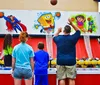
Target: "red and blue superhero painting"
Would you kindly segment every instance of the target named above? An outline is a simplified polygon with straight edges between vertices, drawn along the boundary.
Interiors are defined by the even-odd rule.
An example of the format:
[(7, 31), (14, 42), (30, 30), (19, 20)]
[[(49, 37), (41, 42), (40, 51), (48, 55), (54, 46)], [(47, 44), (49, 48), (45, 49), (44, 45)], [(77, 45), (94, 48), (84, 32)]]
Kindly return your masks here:
[(15, 17), (16, 16), (11, 15), (5, 16), (3, 12), (0, 12), (0, 18), (4, 18), (6, 21), (7, 31), (11, 32), (12, 31), (14, 30), (17, 34), (19, 29), (20, 33), (22, 31), (27, 31), (27, 29), (25, 25), (21, 23), (22, 22)]

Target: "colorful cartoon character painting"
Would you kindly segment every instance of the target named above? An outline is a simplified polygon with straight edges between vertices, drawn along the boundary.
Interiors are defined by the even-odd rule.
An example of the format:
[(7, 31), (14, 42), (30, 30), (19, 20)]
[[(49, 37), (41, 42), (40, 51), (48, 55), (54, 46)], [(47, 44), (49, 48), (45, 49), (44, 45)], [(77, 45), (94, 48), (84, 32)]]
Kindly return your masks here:
[(85, 27), (86, 21), (86, 17), (84, 15), (78, 14), (80, 15), (77, 15), (71, 18), (72, 21), (76, 21), (75, 22), (77, 26), (77, 28), (78, 26), (81, 31), (82, 32), (86, 32), (87, 31)]
[(26, 26), (22, 24), (20, 20), (18, 20), (15, 16), (11, 15), (7, 16), (7, 17), (3, 15), (1, 18), (4, 18), (6, 21), (7, 30), (9, 31), (13, 31), (14, 30), (17, 34), (18, 31), (16, 30), (23, 31), (27, 31), (27, 30)]
[(56, 12), (54, 17), (52, 13), (45, 13), (40, 16), (37, 20), (39, 24), (37, 25), (35, 25), (36, 30), (40, 25), (42, 28), (40, 30), (41, 33), (50, 32), (54, 33), (52, 32), (54, 32), (55, 24), (55, 17), (61, 18), (59, 17), (61, 16), (60, 12)]
[(93, 33), (94, 31), (94, 34), (97, 30), (96, 22), (95, 17), (86, 15), (84, 14), (76, 14), (78, 15), (71, 16), (71, 20), (80, 28), (81, 32), (86, 33)]
[(85, 20), (86, 20), (84, 16), (82, 15), (78, 15), (75, 17), (77, 24), (77, 25), (80, 29), (82, 32), (86, 32), (86, 29), (84, 27)]
[(54, 22), (54, 18), (50, 12), (49, 14), (45, 14), (39, 17), (38, 20), (38, 21), (43, 28), (42, 30), (41, 28), (41, 32), (43, 32), (45, 29), (45, 31), (48, 30), (53, 30), (54, 28), (55, 23)]
[(96, 26), (95, 22), (92, 16), (91, 16), (87, 18), (88, 24), (88, 32), (93, 33), (91, 32), (96, 32), (97, 27)]

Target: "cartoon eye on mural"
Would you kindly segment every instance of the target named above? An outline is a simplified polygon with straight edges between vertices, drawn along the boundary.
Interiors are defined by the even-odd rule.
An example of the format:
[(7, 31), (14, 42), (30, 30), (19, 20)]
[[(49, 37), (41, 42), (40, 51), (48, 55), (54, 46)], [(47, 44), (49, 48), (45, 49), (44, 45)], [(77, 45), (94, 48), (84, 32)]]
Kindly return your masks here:
[(41, 25), (40, 33), (44, 33), (49, 31), (50, 32), (54, 33), (55, 23), (56, 20), (58, 20), (54, 18), (58, 18), (59, 19), (61, 15), (61, 13), (60, 12), (56, 12), (54, 16), (53, 15), (51, 12), (49, 13), (45, 13), (41, 14), (41, 15), (37, 20), (38, 24), (34, 24), (35, 29), (38, 29)]
[(88, 32), (92, 33), (97, 31), (97, 27), (95, 21), (92, 16), (91, 16), (87, 18), (88, 24)]
[(14, 16), (13, 15), (5, 16), (3, 12), (0, 12), (1, 15), (0, 18), (4, 18), (6, 21), (7, 31), (11, 32), (12, 31), (14, 30), (17, 34), (17, 30), (22, 31), (27, 31), (27, 30), (26, 26), (22, 24), (20, 20), (19, 20)]

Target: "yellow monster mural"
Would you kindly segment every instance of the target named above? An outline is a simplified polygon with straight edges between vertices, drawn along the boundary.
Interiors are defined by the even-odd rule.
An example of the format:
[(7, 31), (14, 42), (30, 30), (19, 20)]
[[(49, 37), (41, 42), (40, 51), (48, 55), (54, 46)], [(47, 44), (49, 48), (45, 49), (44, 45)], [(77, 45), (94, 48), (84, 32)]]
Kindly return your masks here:
[(38, 24), (36, 24), (34, 25), (37, 30), (41, 25), (42, 30), (41, 28), (40, 30), (41, 33), (52, 32), (53, 33), (54, 32), (55, 24), (55, 17), (59, 19), (61, 15), (60, 12), (55, 12), (55, 15), (54, 15), (50, 12), (46, 13), (40, 15), (42, 16), (38, 16), (40, 17), (37, 19)]
[[(54, 18), (50, 12), (49, 14), (45, 14), (39, 17), (38, 20), (38, 21), (40, 24), (44, 29), (45, 30), (49, 30), (47, 29), (52, 30), (54, 29)], [(43, 30), (42, 28), (41, 33)]]

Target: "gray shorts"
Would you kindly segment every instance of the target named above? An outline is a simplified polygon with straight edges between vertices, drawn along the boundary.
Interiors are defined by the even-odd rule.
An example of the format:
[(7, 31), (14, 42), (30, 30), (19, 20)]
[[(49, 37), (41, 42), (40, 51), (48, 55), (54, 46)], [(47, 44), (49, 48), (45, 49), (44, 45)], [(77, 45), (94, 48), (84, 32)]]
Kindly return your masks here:
[(23, 79), (21, 78), (28, 79), (32, 78), (32, 70), (31, 69), (19, 68), (15, 68), (13, 73), (13, 77), (17, 79)]
[(58, 80), (67, 79), (65, 78), (75, 79), (76, 77), (76, 65), (72, 66), (63, 66), (57, 65), (57, 76)]

